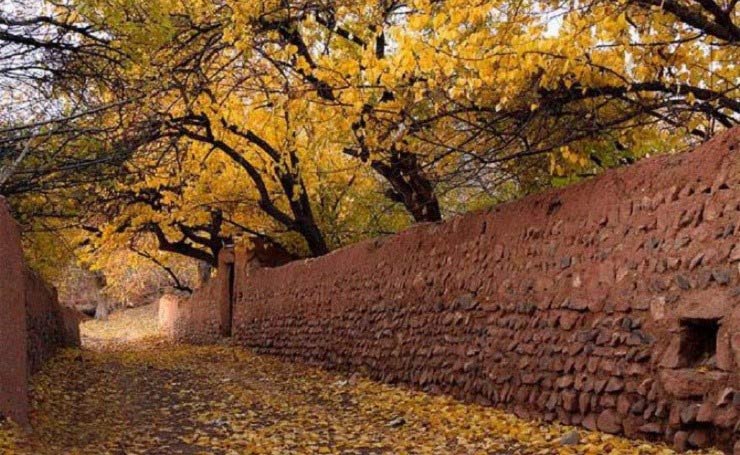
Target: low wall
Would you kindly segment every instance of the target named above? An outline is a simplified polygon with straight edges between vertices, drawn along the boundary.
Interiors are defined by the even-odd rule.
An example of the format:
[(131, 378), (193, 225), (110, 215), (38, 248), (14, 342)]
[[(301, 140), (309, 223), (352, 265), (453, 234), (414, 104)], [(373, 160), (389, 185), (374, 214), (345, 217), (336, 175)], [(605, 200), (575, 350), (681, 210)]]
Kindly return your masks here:
[(167, 338), (176, 339), (180, 338), (177, 334), (182, 330), (180, 325), (186, 321), (180, 310), (181, 302), (178, 296), (166, 294), (158, 300), (158, 324), (160, 332)]
[(0, 197), (0, 256), (3, 266), (0, 275), (0, 332), (0, 401), (0, 414), (22, 423), (27, 422), (28, 405), (27, 360), (26, 315), (25, 311), (24, 276), (23, 258), (20, 246), (20, 237), (14, 221), (10, 217), (4, 200)]
[(231, 298), (229, 268), (233, 266), (234, 260), (234, 252), (225, 248), (219, 255), (219, 273), (216, 277), (211, 279), (198, 289), (189, 297), (170, 295), (164, 295), (159, 301), (158, 318), (160, 331), (171, 340), (203, 344), (216, 341), (223, 335), (229, 335), (231, 331)]
[(0, 415), (25, 425), (28, 421), (28, 380), (59, 347), (80, 346), (79, 320), (75, 311), (61, 307), (57, 301), (56, 291), (50, 287), (36, 274), (27, 267), (23, 259), (19, 232), (17, 226), (10, 216), (6, 202), (0, 196), (0, 257), (2, 261), (0, 280), (0, 364)]
[(159, 328), (162, 333), (169, 338), (178, 341), (186, 341), (197, 344), (203, 344), (213, 342), (219, 339), (220, 335), (219, 326), (220, 322), (218, 302), (222, 300), (216, 291), (218, 280), (212, 280), (189, 297), (170, 295), (165, 295), (160, 298), (158, 314), (159, 318)]
[[(394, 236), (363, 242), (317, 259), (297, 262), (273, 269), (255, 269), (237, 254), (233, 306), (233, 333), (240, 343), (261, 352), (325, 367), (361, 371), (381, 381), (405, 383), (428, 391), (448, 393), (465, 400), (507, 408), (524, 417), (538, 417), (634, 437), (667, 441), (679, 448), (713, 446), (738, 450), (740, 399), (740, 129), (732, 129), (691, 153), (648, 159), (580, 184), (541, 194), (438, 224), (420, 225)], [(196, 303), (218, 309), (226, 303), (210, 297)]]
[(26, 267), (24, 271), (25, 278), (26, 304), (27, 317), (26, 321), (28, 361), (30, 373), (34, 373), (39, 370), (46, 361), (51, 358), (59, 347), (67, 347), (80, 346), (80, 334), (79, 329), (80, 315), (77, 311), (62, 306), (58, 303), (56, 290), (43, 281), (40, 276)]

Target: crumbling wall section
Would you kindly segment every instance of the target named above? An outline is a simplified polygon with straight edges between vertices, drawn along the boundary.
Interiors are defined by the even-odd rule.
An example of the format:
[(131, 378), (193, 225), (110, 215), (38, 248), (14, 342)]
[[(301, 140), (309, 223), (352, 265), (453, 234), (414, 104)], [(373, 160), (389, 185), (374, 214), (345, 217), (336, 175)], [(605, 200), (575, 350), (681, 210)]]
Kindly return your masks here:
[(196, 290), (191, 297), (177, 297), (169, 295), (163, 296), (159, 302), (159, 327), (164, 334), (174, 341), (185, 341), (197, 344), (203, 344), (215, 341), (220, 337), (219, 328), (219, 295), (218, 291), (220, 279), (212, 279), (202, 287)]
[(158, 313), (160, 330), (165, 336), (174, 341), (183, 341), (202, 344), (218, 340), (221, 336), (231, 334), (231, 298), (232, 278), (230, 270), (234, 262), (234, 252), (230, 249), (224, 249), (219, 255), (219, 265), (217, 273), (206, 282), (189, 297), (182, 296), (166, 295), (160, 299)]

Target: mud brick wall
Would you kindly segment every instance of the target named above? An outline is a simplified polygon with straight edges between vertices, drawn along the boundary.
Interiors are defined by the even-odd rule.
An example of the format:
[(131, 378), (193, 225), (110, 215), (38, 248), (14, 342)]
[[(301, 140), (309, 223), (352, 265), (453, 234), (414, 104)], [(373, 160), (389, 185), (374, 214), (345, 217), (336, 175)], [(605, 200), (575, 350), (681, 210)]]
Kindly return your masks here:
[(653, 158), (571, 187), (533, 196), (439, 224), (418, 226), (394, 236), (357, 244), (318, 259), (296, 262), (274, 269), (254, 269), (237, 256), (234, 311), (234, 334), (241, 343), (263, 353), (330, 368), (361, 371), (381, 381), (406, 383), (431, 392), (444, 392), (466, 400), (507, 408), (524, 417), (540, 417), (608, 432), (672, 443), (679, 448), (713, 446), (739, 451), (740, 364), (740, 129), (733, 129), (690, 153)]
[(57, 301), (56, 291), (45, 283), (40, 277), (26, 266), (23, 258), (18, 228), (11, 217), (5, 200), (0, 198), (0, 416), (8, 417), (24, 425), (28, 420), (28, 378), (61, 347), (80, 346), (79, 320), (75, 311), (61, 307)]
[(166, 336), (176, 341), (185, 341), (198, 344), (216, 341), (219, 337), (219, 307), (217, 303), (222, 300), (218, 294), (220, 280), (211, 280), (189, 297), (165, 295), (159, 301), (159, 329)]
[(212, 342), (218, 340), (221, 335), (228, 335), (231, 331), (231, 288), (228, 270), (234, 262), (234, 251), (224, 249), (219, 255), (219, 274), (204, 284), (189, 297), (170, 295), (164, 295), (158, 302), (158, 320), (159, 330), (167, 337), (175, 341), (185, 341), (199, 344)]
[(43, 281), (43, 279), (32, 270), (25, 268), (24, 272), (25, 280), (26, 323), (28, 360), (29, 371), (33, 373), (37, 372), (47, 360), (51, 358), (59, 347), (80, 346), (80, 334), (79, 330), (80, 314), (75, 310), (61, 306), (58, 302), (56, 290)]
[(28, 405), (26, 323), (23, 262), (19, 233), (14, 222), (10, 217), (5, 201), (0, 197), (0, 269), (0, 328), (0, 415), (22, 423), (27, 423)]
[(180, 300), (176, 295), (165, 294), (158, 300), (158, 325), (160, 332), (167, 337), (174, 340), (184, 338), (179, 334), (184, 332), (184, 326), (186, 319), (182, 313)]

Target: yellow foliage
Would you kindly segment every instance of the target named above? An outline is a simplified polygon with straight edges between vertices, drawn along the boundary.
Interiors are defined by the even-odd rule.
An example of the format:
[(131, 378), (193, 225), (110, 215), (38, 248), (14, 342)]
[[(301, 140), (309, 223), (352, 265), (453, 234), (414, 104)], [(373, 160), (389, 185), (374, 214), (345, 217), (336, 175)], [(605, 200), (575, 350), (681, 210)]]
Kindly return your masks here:
[[(716, 46), (713, 37), (696, 35), (696, 31), (659, 8), (647, 9), (627, 0), (590, 2), (587, 8), (576, 2), (484, 0), (413, 1), (406, 7), (387, 10), (384, 3), (335, 0), (313, 10), (300, 2), (171, 0), (73, 0), (69, 2), (81, 17), (105, 30), (127, 59), (120, 76), (126, 90), (143, 98), (95, 121), (125, 130), (147, 119), (166, 119), (165, 138), (140, 149), (125, 166), (135, 176), (97, 190), (104, 197), (123, 191), (159, 190), (162, 208), (133, 204), (97, 220), (103, 235), (92, 240), (97, 252), (109, 246), (111, 250), (137, 241), (155, 249), (152, 239), (141, 239), (140, 231), (151, 223), (158, 223), (171, 241), (179, 239), (177, 223), (205, 223), (216, 208), (230, 220), (224, 227), (224, 237), (245, 233), (239, 226), (277, 238), (295, 252), (306, 253), (307, 246), (294, 222), (273, 216), (276, 210), (296, 221), (295, 206), (304, 195), (330, 248), (407, 225), (409, 217), (382, 195), (389, 185), (388, 174), (377, 171), (399, 156), (413, 156), (440, 200), (453, 192), (458, 198), (444, 207), (465, 210), (461, 201), (479, 199), (473, 184), (489, 185), (522, 174), (520, 193), (551, 175), (564, 176), (599, 171), (589, 158), (621, 146), (637, 156), (682, 149), (692, 142), (693, 133), (709, 133), (719, 125), (702, 111), (712, 103), (695, 88), (711, 90), (731, 100), (738, 99), (738, 46)], [(634, 107), (659, 105), (675, 93), (689, 105), (667, 123)], [(114, 99), (120, 95), (102, 86), (96, 89), (102, 99)], [(174, 141), (178, 147), (177, 159), (167, 155)], [(183, 119), (208, 120), (207, 130), (202, 123), (186, 123)], [(485, 174), (469, 171), (465, 167), (478, 166)], [(601, 93), (618, 93), (606, 102)], [(266, 213), (265, 205), (274, 205), (273, 214)]]

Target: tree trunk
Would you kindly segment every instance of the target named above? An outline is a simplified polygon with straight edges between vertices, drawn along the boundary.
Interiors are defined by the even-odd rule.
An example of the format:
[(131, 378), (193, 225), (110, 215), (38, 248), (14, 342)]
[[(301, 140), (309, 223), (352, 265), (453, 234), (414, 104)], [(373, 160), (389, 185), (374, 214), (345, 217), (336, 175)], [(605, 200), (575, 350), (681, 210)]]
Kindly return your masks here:
[(399, 152), (392, 150), (389, 162), (379, 161), (372, 161), (372, 167), (388, 181), (393, 189), (386, 194), (393, 200), (403, 204), (416, 222), (434, 222), (441, 221), (442, 217), (439, 203), (434, 190), (434, 186), (421, 167), (415, 154), (406, 152)]
[(94, 316), (96, 320), (108, 320), (109, 311), (108, 304), (105, 298), (101, 296), (101, 300), (97, 304), (95, 312), (95, 316)]
[(210, 280), (212, 272), (213, 266), (208, 262), (202, 261), (198, 261), (198, 270), (199, 286), (203, 286)]
[(312, 217), (307, 219), (298, 220), (299, 229), (302, 235), (307, 242), (309, 249), (311, 252), (312, 256), (321, 256), (327, 254), (329, 250), (324, 238), (323, 234), (315, 222)]
[(107, 283), (105, 276), (102, 272), (98, 271), (94, 273), (94, 279), (96, 288), (97, 304), (95, 309), (95, 313), (94, 317), (98, 320), (107, 320), (109, 313), (109, 307), (106, 296), (103, 294), (103, 290)]
[[(279, 178), (283, 190), (289, 201), (290, 208), (294, 218), (295, 230), (304, 237), (306, 241), (312, 256), (322, 256), (329, 252), (324, 236), (316, 222), (304, 182), (300, 174), (289, 172), (283, 172), (280, 167), (276, 166), (275, 170)], [(291, 169), (298, 169), (298, 158), (295, 152), (290, 152)], [(298, 194), (295, 194), (296, 186), (298, 187)]]

